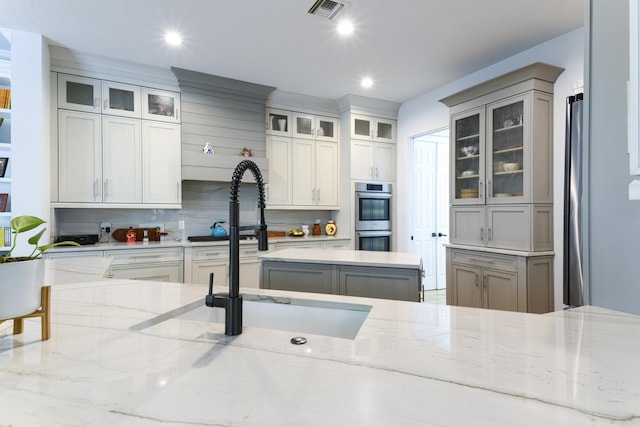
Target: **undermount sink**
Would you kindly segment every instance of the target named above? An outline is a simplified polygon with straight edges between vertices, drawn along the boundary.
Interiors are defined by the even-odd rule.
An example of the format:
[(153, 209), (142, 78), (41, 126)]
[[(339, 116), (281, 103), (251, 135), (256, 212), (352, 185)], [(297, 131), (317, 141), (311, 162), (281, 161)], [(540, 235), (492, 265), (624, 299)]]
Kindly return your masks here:
[[(243, 294), (243, 324), (245, 328), (257, 328), (272, 329), (350, 339), (354, 339), (365, 320), (371, 309), (369, 305), (313, 300), (294, 298), (247, 294)], [(225, 311), (221, 308), (213, 308), (205, 306), (204, 300), (198, 300), (136, 325), (131, 329), (140, 330), (170, 319), (176, 319), (224, 324)]]

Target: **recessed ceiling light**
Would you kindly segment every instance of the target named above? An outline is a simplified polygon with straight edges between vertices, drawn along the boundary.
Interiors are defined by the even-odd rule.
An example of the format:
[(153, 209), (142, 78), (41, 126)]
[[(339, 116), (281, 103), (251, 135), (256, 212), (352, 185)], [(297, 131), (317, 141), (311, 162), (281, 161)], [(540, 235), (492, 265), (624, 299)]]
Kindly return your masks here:
[(174, 46), (178, 46), (182, 44), (182, 38), (180, 34), (174, 31), (168, 31), (165, 35), (165, 41), (170, 45)]
[(346, 20), (342, 20), (338, 25), (338, 33), (342, 35), (350, 35), (353, 31), (353, 25), (350, 21)]
[(363, 78), (361, 82), (361, 86), (365, 88), (371, 87), (373, 84), (372, 78), (366, 77), (364, 78)]

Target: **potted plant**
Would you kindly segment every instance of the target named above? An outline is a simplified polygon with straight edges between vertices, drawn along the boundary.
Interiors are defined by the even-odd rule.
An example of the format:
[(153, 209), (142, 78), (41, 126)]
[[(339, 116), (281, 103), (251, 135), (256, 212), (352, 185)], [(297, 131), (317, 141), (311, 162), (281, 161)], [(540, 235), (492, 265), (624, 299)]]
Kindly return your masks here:
[(76, 243), (69, 241), (53, 243), (40, 246), (39, 241), (47, 228), (43, 228), (28, 239), (28, 243), (34, 246), (33, 250), (29, 255), (13, 257), (12, 255), (17, 245), (17, 239), (20, 234), (34, 230), (46, 222), (38, 217), (25, 215), (13, 218), (10, 222), (11, 233), (13, 234), (13, 241), (11, 247), (4, 255), (0, 256), (0, 319), (8, 319), (32, 313), (40, 307), (41, 301), (41, 295), (40, 290), (44, 283), (44, 261), (41, 254), (53, 247), (63, 245), (71, 245), (80, 246)]

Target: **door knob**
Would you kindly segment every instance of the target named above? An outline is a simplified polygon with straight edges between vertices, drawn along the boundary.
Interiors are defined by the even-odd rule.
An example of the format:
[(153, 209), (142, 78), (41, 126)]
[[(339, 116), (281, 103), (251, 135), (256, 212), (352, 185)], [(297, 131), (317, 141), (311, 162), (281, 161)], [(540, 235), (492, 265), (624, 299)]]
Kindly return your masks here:
[(437, 233), (433, 232), (432, 231), (431, 237), (437, 237)]
[(440, 237), (447, 236), (447, 235), (442, 233), (438, 233), (438, 237)]

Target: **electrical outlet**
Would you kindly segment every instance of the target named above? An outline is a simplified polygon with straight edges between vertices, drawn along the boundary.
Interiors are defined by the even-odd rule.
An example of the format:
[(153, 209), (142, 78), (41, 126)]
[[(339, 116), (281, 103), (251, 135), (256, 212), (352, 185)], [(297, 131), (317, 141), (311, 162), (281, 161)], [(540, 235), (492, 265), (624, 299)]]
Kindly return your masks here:
[(104, 222), (106, 223), (101, 223), (100, 228), (101, 226), (101, 231), (106, 232), (110, 232), (111, 226), (111, 225), (112, 224)]

